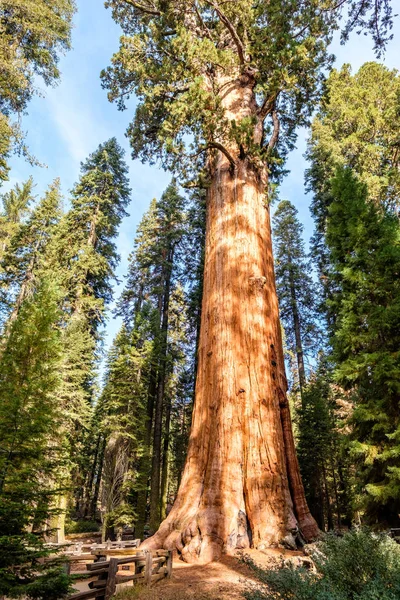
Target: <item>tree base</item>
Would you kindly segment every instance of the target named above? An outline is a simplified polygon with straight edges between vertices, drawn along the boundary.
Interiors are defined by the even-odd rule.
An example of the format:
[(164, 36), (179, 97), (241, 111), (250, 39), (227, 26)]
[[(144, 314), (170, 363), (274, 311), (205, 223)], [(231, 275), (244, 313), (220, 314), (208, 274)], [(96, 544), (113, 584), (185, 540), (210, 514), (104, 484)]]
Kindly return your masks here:
[(316, 527), (314, 519), (310, 516), (309, 523), (303, 523), (303, 529), (294, 527), (285, 531), (278, 530), (270, 533), (268, 537), (253, 544), (252, 533), (246, 515), (243, 511), (239, 511), (237, 518), (237, 524), (223, 540), (220, 534), (220, 527), (212, 528), (210, 514), (205, 511), (194, 518), (184, 520), (177, 518), (167, 518), (161, 525), (158, 531), (154, 535), (143, 542), (140, 547), (144, 549), (164, 549), (176, 551), (182, 560), (190, 564), (206, 564), (213, 561), (218, 561), (222, 555), (232, 555), (241, 550), (254, 547), (259, 550), (271, 547), (284, 547), (292, 549), (300, 548), (316, 539), (320, 532)]

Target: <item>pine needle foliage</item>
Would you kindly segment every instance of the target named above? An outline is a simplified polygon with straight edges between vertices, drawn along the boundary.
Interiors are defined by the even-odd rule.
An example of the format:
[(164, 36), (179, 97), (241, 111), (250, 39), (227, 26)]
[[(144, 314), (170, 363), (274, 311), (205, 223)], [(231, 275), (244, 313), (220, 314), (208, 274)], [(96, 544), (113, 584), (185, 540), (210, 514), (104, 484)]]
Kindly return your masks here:
[[(311, 243), (312, 256), (317, 266), (324, 293), (324, 300), (330, 296), (333, 280), (330, 274), (330, 257), (325, 238), (329, 208), (332, 198), (330, 182), (338, 167), (349, 166), (368, 187), (368, 197), (370, 201), (396, 212), (400, 195), (400, 185), (399, 164), (400, 159), (399, 144), (400, 79), (397, 71), (389, 69), (381, 64), (370, 62), (365, 64), (353, 75), (350, 65), (345, 65), (339, 70), (333, 69), (326, 82), (323, 97), (317, 114), (313, 121), (307, 152), (307, 156), (311, 164), (306, 173), (307, 186), (313, 194), (311, 209), (315, 222), (315, 231)], [(324, 302), (323, 309), (327, 314), (329, 326), (334, 326), (334, 319)]]
[(289, 350), (297, 357), (298, 378), (300, 383), (300, 387), (304, 388), (306, 381), (306, 360), (308, 354), (311, 358), (318, 347), (319, 330), (316, 318), (316, 300), (318, 296), (317, 285), (313, 282), (311, 262), (306, 254), (303, 239), (303, 227), (297, 217), (297, 209), (286, 199), (279, 203), (273, 217), (274, 251), (276, 280), (279, 303), (280, 315), (285, 331), (286, 342)]
[(58, 328), (60, 291), (53, 279), (42, 279), (37, 285), (34, 295), (24, 300), (16, 319), (12, 324), (5, 349), (0, 360), (0, 574), (0, 594), (10, 597), (19, 597), (56, 599), (66, 594), (70, 588), (70, 582), (62, 568), (53, 562), (43, 563), (40, 559), (48, 556), (50, 552), (44, 545), (44, 533), (47, 523), (55, 513), (54, 500), (60, 492), (54, 480), (54, 472), (64, 469), (66, 460), (57, 395), (59, 380), (59, 369), (62, 347)]
[(114, 137), (99, 146), (81, 166), (81, 177), (72, 191), (71, 208), (66, 217), (60, 241), (61, 256), (60, 260), (65, 262), (65, 270), (69, 272), (69, 278), (65, 285), (70, 294), (71, 310), (84, 313), (94, 331), (102, 321), (105, 304), (112, 300), (112, 282), (115, 277), (114, 270), (119, 260), (114, 240), (123, 217), (127, 214), (125, 210), (130, 200), (130, 189), (128, 184), (127, 167), (124, 161), (124, 152)]
[(398, 466), (400, 431), (398, 406), (400, 395), (400, 282), (399, 278), (400, 258), (400, 234), (399, 221), (388, 209), (378, 208), (369, 200), (367, 187), (348, 169), (340, 169), (332, 183), (332, 198), (327, 226), (327, 241), (332, 260), (332, 273), (336, 290), (330, 301), (330, 310), (334, 313), (336, 326), (332, 341), (336, 366), (336, 379), (343, 387), (351, 392), (354, 404), (352, 420), (354, 435), (353, 451), (358, 465), (358, 478), (363, 505), (370, 520), (380, 520), (397, 523), (400, 510), (400, 483)]

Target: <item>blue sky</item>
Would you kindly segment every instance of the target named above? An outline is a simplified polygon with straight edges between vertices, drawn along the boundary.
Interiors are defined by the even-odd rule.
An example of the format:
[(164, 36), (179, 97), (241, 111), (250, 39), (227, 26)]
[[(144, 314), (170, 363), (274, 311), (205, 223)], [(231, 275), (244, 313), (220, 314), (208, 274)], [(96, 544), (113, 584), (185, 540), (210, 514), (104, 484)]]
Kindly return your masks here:
[[(31, 153), (47, 167), (31, 167), (23, 158), (15, 157), (11, 160), (10, 181), (2, 187), (4, 192), (16, 182), (26, 180), (31, 174), (36, 182), (36, 192), (39, 196), (55, 177), (61, 177), (62, 188), (67, 202), (68, 192), (78, 178), (80, 162), (102, 142), (114, 135), (126, 150), (132, 190), (132, 201), (129, 210), (130, 216), (123, 221), (118, 240), (118, 249), (122, 259), (117, 273), (121, 281), (127, 269), (127, 259), (131, 248), (137, 225), (153, 197), (159, 197), (170, 180), (170, 175), (161, 170), (130, 159), (129, 146), (124, 134), (134, 110), (135, 102), (131, 101), (128, 111), (119, 112), (116, 107), (108, 102), (105, 91), (101, 89), (99, 74), (102, 68), (107, 66), (112, 55), (118, 47), (120, 30), (112, 20), (110, 11), (105, 9), (102, 0), (77, 0), (78, 7), (73, 34), (73, 48), (60, 62), (62, 77), (60, 84), (54, 88), (47, 88), (39, 82), (41, 95), (33, 100), (28, 107), (28, 114), (23, 117), (22, 126), (27, 133), (27, 140)], [(300, 131), (296, 150), (291, 155), (288, 162), (289, 173), (281, 187), (280, 197), (290, 199), (298, 207), (300, 220), (304, 223), (306, 240), (311, 236), (313, 227), (308, 208), (310, 201), (304, 191), (305, 151), (307, 132)], [(332, 51), (337, 57), (336, 66), (340, 67), (345, 61), (351, 63), (355, 71), (366, 61), (375, 59), (370, 38), (354, 34), (346, 46), (341, 46), (336, 39), (332, 46)], [(388, 67), (400, 69), (400, 21), (397, 17), (394, 29), (395, 39), (390, 43), (383, 61)], [(119, 322), (109, 317), (105, 341), (109, 345), (119, 326)]]

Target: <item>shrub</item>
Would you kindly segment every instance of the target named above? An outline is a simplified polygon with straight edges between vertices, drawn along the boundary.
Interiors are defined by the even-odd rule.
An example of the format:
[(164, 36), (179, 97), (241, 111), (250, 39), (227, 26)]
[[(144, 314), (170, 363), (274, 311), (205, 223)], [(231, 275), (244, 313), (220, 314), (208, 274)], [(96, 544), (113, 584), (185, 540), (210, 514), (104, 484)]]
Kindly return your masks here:
[(83, 533), (88, 533), (99, 532), (100, 528), (98, 523), (93, 521), (83, 520), (74, 521), (70, 520), (65, 523), (65, 530), (66, 534)]
[(266, 587), (261, 587), (245, 592), (246, 600), (398, 600), (400, 596), (400, 546), (386, 535), (374, 533), (368, 530), (353, 530), (340, 537), (328, 533), (318, 547), (319, 552), (313, 556), (317, 571), (314, 573), (303, 568), (286, 567), (273, 571), (266, 571), (259, 568), (248, 556), (243, 559)]

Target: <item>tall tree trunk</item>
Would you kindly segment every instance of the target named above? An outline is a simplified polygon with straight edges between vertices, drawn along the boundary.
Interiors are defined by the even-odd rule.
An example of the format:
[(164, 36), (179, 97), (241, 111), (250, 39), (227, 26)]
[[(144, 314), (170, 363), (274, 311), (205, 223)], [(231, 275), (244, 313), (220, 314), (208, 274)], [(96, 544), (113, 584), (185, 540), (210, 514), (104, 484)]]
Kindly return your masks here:
[(157, 383), (157, 373), (156, 366), (152, 364), (152, 369), (150, 374), (149, 387), (147, 399), (147, 418), (145, 430), (144, 447), (144, 453), (140, 460), (138, 471), (139, 471), (138, 484), (139, 491), (138, 492), (137, 506), (136, 510), (138, 517), (135, 527), (135, 536), (142, 540), (144, 536), (144, 528), (146, 521), (147, 503), (150, 459), (151, 436), (153, 421), (153, 417)]
[(106, 446), (106, 439), (104, 439), (101, 445), (98, 464), (98, 468), (96, 478), (92, 500), (91, 505), (91, 509), (90, 513), (93, 519), (96, 515), (97, 505), (98, 501), (103, 470), (104, 458)]
[(173, 249), (170, 248), (166, 257), (167, 260), (164, 275), (164, 286), (162, 316), (160, 335), (160, 358), (157, 394), (155, 409), (154, 424), (153, 447), (151, 477), (150, 500), (150, 532), (153, 534), (157, 529), (160, 523), (160, 486), (161, 464), (162, 426), (162, 418), (165, 387), (167, 354), (167, 344), (169, 317), (169, 307), (173, 254)]
[[(318, 528), (307, 507), (295, 452), (284, 374), (284, 362), (273, 263), (269, 205), (266, 196), (267, 177), (265, 168), (258, 168), (247, 158), (239, 158), (233, 170), (226, 153), (218, 153), (207, 195), (207, 223), (202, 315), (195, 400), (187, 458), (178, 494), (173, 508), (154, 536), (145, 542), (145, 547), (177, 548), (186, 562), (206, 562), (218, 559), (223, 552), (227, 553), (253, 545), (259, 548), (278, 543), (287, 535), (300, 529), (304, 538), (310, 540), (318, 534)], [(254, 115), (254, 92), (240, 81), (226, 84), (227, 118), (239, 119), (249, 114)]]
[(86, 488), (84, 492), (84, 496), (83, 517), (86, 518), (90, 512), (91, 504), (91, 500), (94, 480), (96, 472), (101, 440), (101, 436), (98, 434), (97, 438), (95, 450), (92, 463), (92, 466)]
[(171, 408), (171, 399), (169, 395), (166, 399), (164, 432), (163, 451), (163, 458), (161, 478), (160, 510), (160, 514), (161, 520), (165, 519), (166, 513), (168, 491), (169, 469), (169, 450), (170, 434)]
[(290, 289), (292, 312), (293, 322), (295, 335), (296, 351), (299, 378), (300, 390), (302, 395), (305, 387), (306, 381), (304, 358), (303, 348), (301, 335), (300, 320), (296, 295), (296, 291), (292, 273), (290, 273)]
[(326, 503), (327, 509), (327, 525), (328, 531), (332, 531), (334, 527), (333, 517), (330, 497), (327, 479), (325, 463), (323, 461), (322, 466), (322, 470), (324, 486)]

